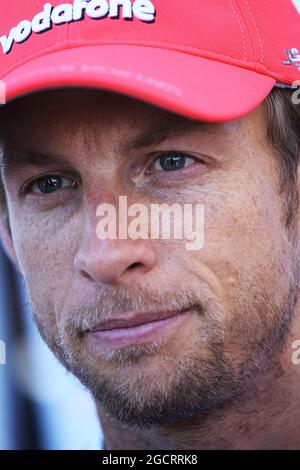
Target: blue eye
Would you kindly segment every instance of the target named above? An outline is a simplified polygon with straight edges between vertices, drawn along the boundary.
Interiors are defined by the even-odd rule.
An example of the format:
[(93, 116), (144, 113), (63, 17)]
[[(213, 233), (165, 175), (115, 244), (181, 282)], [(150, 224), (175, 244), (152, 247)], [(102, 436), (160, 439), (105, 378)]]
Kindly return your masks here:
[(195, 161), (194, 159), (181, 154), (173, 153), (165, 155), (164, 155), (157, 159), (154, 164), (153, 169), (159, 171), (174, 171), (183, 169), (185, 167), (190, 165), (194, 163)]
[(68, 187), (74, 187), (75, 182), (69, 178), (66, 178), (58, 176), (47, 175), (47, 176), (40, 178), (34, 182), (31, 188), (32, 192), (37, 193), (48, 194), (53, 193), (61, 189)]

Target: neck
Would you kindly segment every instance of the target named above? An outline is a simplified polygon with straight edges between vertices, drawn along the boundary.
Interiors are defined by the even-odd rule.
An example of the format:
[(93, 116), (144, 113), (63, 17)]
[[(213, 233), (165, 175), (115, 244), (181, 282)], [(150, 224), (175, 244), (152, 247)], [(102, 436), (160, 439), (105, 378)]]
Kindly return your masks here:
[(185, 450), (248, 449), (300, 449), (300, 437), (299, 433), (300, 409), (298, 405), (300, 397), (299, 381), (300, 377), (300, 366), (292, 363), (292, 342), (300, 338), (300, 320), (298, 320), (299, 326), (294, 325), (293, 332), (286, 340), (281, 352), (272, 361), (273, 365), (270, 371), (261, 376), (255, 385), (251, 384), (251, 390), (230, 404), (226, 404), (223, 408), (197, 418), (192, 422), (184, 423), (180, 422), (175, 425), (152, 429), (129, 428), (111, 420), (101, 407), (101, 403), (97, 405), (98, 412), (105, 438), (106, 448), (112, 450), (145, 450), (154, 449), (164, 450), (177, 449)]

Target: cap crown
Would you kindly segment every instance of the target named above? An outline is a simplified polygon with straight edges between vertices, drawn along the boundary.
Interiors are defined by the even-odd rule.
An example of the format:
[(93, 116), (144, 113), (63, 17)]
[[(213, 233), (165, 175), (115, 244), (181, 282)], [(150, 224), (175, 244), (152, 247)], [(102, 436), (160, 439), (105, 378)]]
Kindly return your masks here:
[(293, 0), (187, 0), (75, 0), (71, 2), (56, 0), (47, 3), (41, 0), (2, 0), (0, 4), (0, 78), (29, 60), (58, 50), (84, 45), (102, 44), (130, 44), (176, 50), (242, 67), (275, 78), (278, 83), (291, 84), (296, 80), (300, 80), (300, 14), (300, 2)]

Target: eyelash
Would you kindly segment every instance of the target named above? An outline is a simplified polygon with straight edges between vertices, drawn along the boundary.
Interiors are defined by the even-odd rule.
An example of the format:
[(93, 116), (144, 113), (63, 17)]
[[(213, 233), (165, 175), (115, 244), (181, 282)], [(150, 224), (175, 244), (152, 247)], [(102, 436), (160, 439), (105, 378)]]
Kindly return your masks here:
[[(79, 184), (77, 180), (71, 175), (65, 174), (65, 175), (53, 173), (47, 173), (47, 174), (39, 176), (39, 177), (34, 179), (29, 182), (22, 185), (19, 192), (20, 197), (23, 197), (30, 193), (36, 195), (43, 195), (43, 193), (33, 192), (32, 191), (33, 186), (42, 180), (48, 177), (49, 178), (53, 177), (54, 178), (60, 178), (65, 180), (68, 179), (73, 182), (73, 186), (75, 186)], [(58, 192), (56, 190), (53, 194)], [(48, 196), (52, 194), (50, 193), (49, 192)], [(71, 186), (70, 189), (74, 189)]]
[[(194, 160), (194, 163), (205, 163), (194, 156), (183, 152), (175, 151), (171, 151), (163, 153), (157, 154), (156, 153), (155, 157), (147, 167), (145, 171), (144, 170), (144, 175), (149, 176), (153, 175), (155, 173), (161, 173), (159, 174), (168, 173), (177, 173), (183, 171), (186, 167), (175, 170), (155, 170), (154, 168), (156, 163), (160, 161), (163, 157), (174, 156), (178, 156), (183, 157), (190, 160)], [(39, 195), (47, 195), (45, 194), (36, 192), (32, 192), (33, 186), (45, 178), (49, 177), (57, 178), (73, 180), (73, 186), (67, 189), (74, 189), (73, 187), (78, 186), (78, 181), (71, 175), (65, 175), (52, 173), (48, 173), (39, 177), (23, 185), (20, 190), (20, 197), (27, 195), (29, 193)], [(53, 193), (49, 193), (48, 195), (55, 194), (59, 191), (54, 191)], [(192, 166), (193, 164), (187, 165)]]
[[(178, 151), (167, 151), (169, 152), (160, 153), (159, 155), (155, 155), (156, 158), (148, 165), (145, 171), (146, 176), (151, 175), (155, 173), (177, 173), (183, 171), (186, 167), (182, 168), (182, 169), (166, 171), (168, 170), (155, 170), (154, 167), (156, 163), (157, 162), (163, 158), (163, 157), (176, 156), (184, 157), (185, 159), (189, 159), (194, 161), (194, 163), (203, 163), (205, 162), (198, 160), (200, 159), (190, 154)], [(190, 166), (192, 165), (187, 165)]]

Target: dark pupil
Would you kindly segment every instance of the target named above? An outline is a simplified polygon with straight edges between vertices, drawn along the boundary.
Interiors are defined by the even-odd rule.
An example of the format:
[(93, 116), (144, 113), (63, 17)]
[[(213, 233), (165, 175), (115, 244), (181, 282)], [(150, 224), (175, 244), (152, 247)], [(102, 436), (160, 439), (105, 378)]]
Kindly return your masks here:
[(161, 157), (160, 161), (161, 165), (164, 170), (169, 171), (181, 169), (184, 167), (185, 163), (185, 158), (184, 156), (176, 155), (169, 155)]
[(39, 190), (43, 193), (49, 193), (53, 192), (58, 189), (61, 189), (62, 185), (62, 179), (58, 177), (47, 177), (40, 179), (38, 183)]

